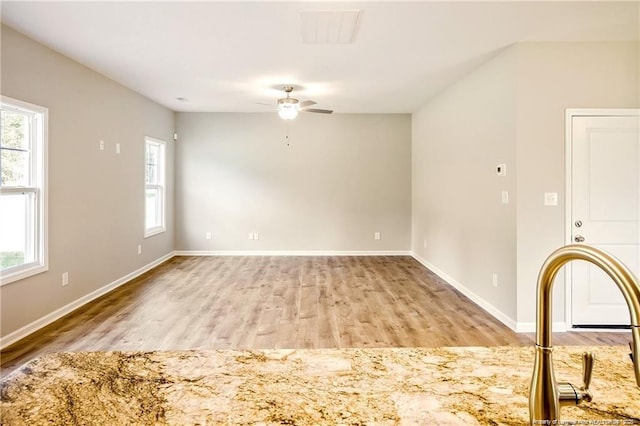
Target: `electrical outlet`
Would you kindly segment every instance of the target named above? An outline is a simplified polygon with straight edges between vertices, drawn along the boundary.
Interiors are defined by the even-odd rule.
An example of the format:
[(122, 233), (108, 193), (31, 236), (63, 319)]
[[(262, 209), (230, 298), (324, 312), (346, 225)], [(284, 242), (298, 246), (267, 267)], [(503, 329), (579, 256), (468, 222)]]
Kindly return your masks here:
[(248, 235), (248, 239), (250, 240), (254, 240), (254, 233), (252, 232), (251, 231)]
[(502, 191), (501, 196), (501, 202), (504, 204), (509, 204), (509, 195), (508, 191)]
[(259, 240), (259, 232), (254, 232), (254, 238), (252, 239), (256, 240)]
[(62, 274), (62, 286), (67, 286), (69, 283), (69, 276), (68, 272), (66, 272)]
[(498, 286), (498, 275), (497, 273), (493, 273), (492, 279), (492, 283), (493, 287), (497, 288)]
[(374, 234), (374, 238), (375, 240), (379, 240), (381, 239), (380, 232), (375, 232)]
[(104, 149), (105, 144), (103, 140), (100, 140), (99, 143), (99, 148), (102, 152)]
[(206, 232), (206, 238), (207, 240), (211, 240), (212, 238), (212, 233), (210, 232)]
[(120, 145), (120, 143), (116, 143), (115, 148), (115, 150), (116, 154), (120, 154), (121, 150)]
[(139, 254), (143, 253), (142, 252), (142, 246), (140, 245), (138, 245), (137, 252)]

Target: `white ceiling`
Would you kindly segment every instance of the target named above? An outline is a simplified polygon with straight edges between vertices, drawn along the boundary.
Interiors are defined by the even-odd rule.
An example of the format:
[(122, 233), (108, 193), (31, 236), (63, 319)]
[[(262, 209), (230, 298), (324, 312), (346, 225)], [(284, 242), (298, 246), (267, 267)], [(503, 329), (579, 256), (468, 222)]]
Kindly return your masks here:
[[(504, 2), (305, 2), (114, 2), (33, 2), (4, 0), (2, 4), (2, 21), (11, 27), (116, 81), (176, 111), (269, 111), (269, 107), (257, 103), (273, 103), (282, 94), (272, 88), (286, 84), (302, 85), (296, 97), (318, 101), (317, 108), (331, 108), (340, 113), (398, 113), (415, 111), (430, 97), (506, 47), (518, 41), (624, 41), (640, 39), (639, 1), (613, 2), (526, 2), (520, 1)], [(361, 14), (353, 44), (302, 44), (299, 16), (300, 10), (337, 10), (360, 9)], [(187, 97), (191, 102), (179, 102), (176, 97)]]

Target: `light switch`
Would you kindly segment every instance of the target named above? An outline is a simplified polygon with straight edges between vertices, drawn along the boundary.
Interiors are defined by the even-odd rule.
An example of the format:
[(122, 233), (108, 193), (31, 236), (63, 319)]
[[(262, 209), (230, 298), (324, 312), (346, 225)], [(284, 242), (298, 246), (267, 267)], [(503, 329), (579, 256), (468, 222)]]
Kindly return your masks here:
[(509, 195), (508, 191), (502, 191), (501, 196), (501, 202), (504, 204), (509, 204)]
[(552, 192), (545, 192), (544, 195), (544, 205), (547, 206), (557, 206), (558, 204), (558, 193)]

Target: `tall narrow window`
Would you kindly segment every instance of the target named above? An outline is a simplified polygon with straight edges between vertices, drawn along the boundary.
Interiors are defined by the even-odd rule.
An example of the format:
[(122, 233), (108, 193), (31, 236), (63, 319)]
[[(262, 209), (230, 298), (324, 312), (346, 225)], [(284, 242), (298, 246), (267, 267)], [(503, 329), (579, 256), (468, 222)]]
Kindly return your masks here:
[(46, 227), (47, 221), (46, 152), (47, 130), (47, 109), (3, 96), (0, 105), (0, 253), (0, 284), (6, 284), (47, 270), (47, 239)]
[(165, 231), (165, 142), (155, 139), (147, 137), (145, 140), (145, 238)]

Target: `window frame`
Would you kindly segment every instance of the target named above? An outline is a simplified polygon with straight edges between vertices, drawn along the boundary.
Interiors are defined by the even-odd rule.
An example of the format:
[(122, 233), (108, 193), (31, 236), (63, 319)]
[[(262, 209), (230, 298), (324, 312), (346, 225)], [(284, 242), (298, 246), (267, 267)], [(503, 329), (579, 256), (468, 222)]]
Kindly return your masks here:
[(30, 116), (29, 125), (30, 175), (29, 186), (0, 186), (0, 195), (33, 194), (33, 207), (30, 211), (34, 217), (27, 218), (27, 223), (31, 225), (31, 237), (26, 241), (27, 246), (32, 245), (34, 257), (33, 261), (14, 266), (0, 271), (0, 286), (14, 282), (43, 272), (48, 271), (48, 151), (48, 108), (4, 96), (0, 96), (0, 103), (3, 109), (10, 110)]
[[(144, 227), (144, 238), (146, 238), (166, 232), (166, 141), (146, 136), (145, 138), (144, 153)], [(161, 199), (159, 212), (160, 218), (160, 225), (147, 228), (146, 220), (147, 212), (147, 206), (146, 193), (148, 189), (159, 190)], [(154, 184), (148, 184), (146, 180), (147, 176), (147, 148), (150, 144), (159, 147), (159, 155), (157, 167), (157, 179), (158, 183)]]

